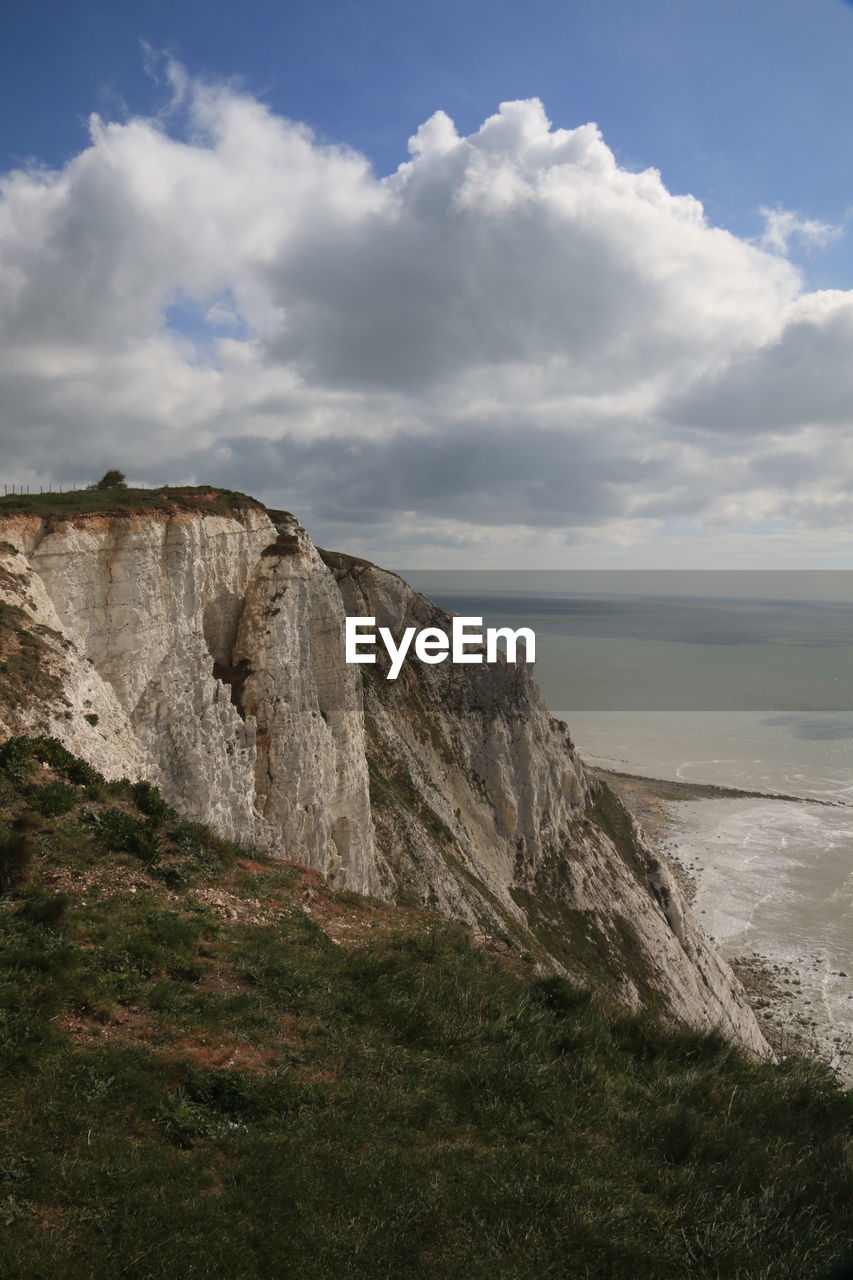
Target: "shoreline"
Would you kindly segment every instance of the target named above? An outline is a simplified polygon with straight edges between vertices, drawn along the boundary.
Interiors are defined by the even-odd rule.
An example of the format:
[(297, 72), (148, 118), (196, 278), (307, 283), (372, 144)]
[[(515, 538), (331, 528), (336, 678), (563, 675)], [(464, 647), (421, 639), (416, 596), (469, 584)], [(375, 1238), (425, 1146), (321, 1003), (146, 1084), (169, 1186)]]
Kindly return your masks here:
[(767, 1041), (781, 1058), (796, 1053), (820, 1059), (849, 1086), (853, 1079), (853, 1057), (850, 1046), (831, 1023), (821, 1024), (802, 1003), (802, 979), (799, 965), (752, 950), (738, 952), (723, 945), (709, 933), (696, 909), (698, 882), (695, 868), (676, 857), (666, 841), (682, 822), (674, 806), (680, 802), (692, 800), (738, 800), (751, 799), (850, 808), (842, 802), (817, 800), (804, 796), (761, 792), (720, 785), (658, 778), (587, 766), (593, 774), (614, 788), (640, 826), (658, 856), (666, 863), (709, 939), (718, 948), (741, 983)]
[(676, 779), (662, 779), (650, 776), (611, 770), (587, 764), (587, 768), (596, 775), (618, 786), (623, 783), (641, 783), (651, 794), (662, 800), (717, 799), (761, 799), (794, 803), (805, 803), (834, 808), (853, 808), (844, 802), (782, 792), (769, 792), (740, 788), (718, 784), (687, 781)]

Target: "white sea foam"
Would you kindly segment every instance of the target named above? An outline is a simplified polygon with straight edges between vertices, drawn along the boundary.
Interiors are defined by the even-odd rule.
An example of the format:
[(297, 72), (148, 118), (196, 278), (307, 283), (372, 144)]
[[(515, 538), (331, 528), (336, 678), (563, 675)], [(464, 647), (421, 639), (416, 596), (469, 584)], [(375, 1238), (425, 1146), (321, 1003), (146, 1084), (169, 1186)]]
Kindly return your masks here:
[[(769, 962), (792, 995), (794, 1016), (831, 1057), (853, 1037), (853, 874), (849, 868), (853, 854), (853, 810), (772, 801), (710, 800), (673, 804), (679, 821), (670, 841), (671, 853), (693, 873), (697, 888), (695, 907), (704, 926), (730, 958), (759, 953)], [(847, 1060), (845, 1075), (853, 1079), (853, 1061)]]

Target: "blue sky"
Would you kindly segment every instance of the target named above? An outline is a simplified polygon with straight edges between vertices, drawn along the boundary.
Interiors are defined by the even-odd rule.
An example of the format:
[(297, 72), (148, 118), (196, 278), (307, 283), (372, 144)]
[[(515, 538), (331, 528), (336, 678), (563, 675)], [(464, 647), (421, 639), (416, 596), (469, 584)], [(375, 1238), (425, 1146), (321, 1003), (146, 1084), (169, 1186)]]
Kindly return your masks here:
[(395, 564), (818, 567), (847, 564), (853, 542), (853, 188), (848, 132), (853, 113), (853, 7), (841, 0), (570, 0), (324, 3), (6, 0), (0, 11), (0, 292), (0, 427), (10, 482), (81, 482), (115, 464), (141, 483), (214, 480), (296, 509), (319, 540)]
[[(158, 100), (157, 87), (145, 72), (139, 42), (174, 53), (193, 72), (241, 77), (246, 87), (284, 115), (307, 122), (327, 138), (358, 147), (382, 174), (405, 160), (406, 140), (418, 125), (440, 107), (468, 134), (505, 99), (541, 97), (554, 123), (568, 128), (594, 119), (620, 161), (630, 167), (658, 167), (670, 191), (698, 195), (713, 221), (746, 236), (760, 233), (759, 206), (783, 206), (838, 225), (853, 202), (849, 128), (853, 113), (853, 7), (838, 0), (591, 0), (435, 0), (427, 6), (393, 0), (289, 2), (285, 0), (135, 0), (6, 0), (0, 11), (0, 48), (5, 49), (0, 87), (0, 148), (4, 168), (30, 156), (54, 165), (74, 154), (85, 141), (85, 122), (92, 109), (110, 117), (151, 111)], [(846, 237), (818, 259), (806, 259), (810, 278), (821, 288), (853, 285), (853, 239)]]

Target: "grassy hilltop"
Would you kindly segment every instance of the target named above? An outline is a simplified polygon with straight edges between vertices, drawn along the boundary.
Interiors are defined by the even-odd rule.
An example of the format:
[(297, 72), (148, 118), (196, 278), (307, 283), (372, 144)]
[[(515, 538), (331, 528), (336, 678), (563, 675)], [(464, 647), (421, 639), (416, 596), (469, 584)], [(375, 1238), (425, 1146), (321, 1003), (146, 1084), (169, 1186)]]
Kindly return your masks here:
[(9, 1280), (151, 1278), (362, 1280), (644, 1278), (813, 1276), (852, 1244), (851, 1102), (824, 1067), (795, 1059), (777, 1067), (751, 1064), (714, 1039), (665, 1031), (650, 1018), (618, 1014), (560, 979), (538, 977), (519, 949), (431, 916), (329, 889), (315, 874), (227, 843), (175, 814), (147, 784), (109, 783), (51, 739), (12, 739), (0, 748), (0, 1053), (3, 1133), (0, 1148), (0, 1273)]
[(61, 492), (12, 494), (0, 496), (0, 515), (21, 513), (65, 517), (90, 514), (128, 515), (150, 511), (168, 513), (185, 510), (208, 514), (229, 515), (248, 508), (263, 509), (263, 505), (255, 499), (239, 492), (207, 486), (186, 486), (137, 489), (121, 485), (108, 488), (89, 487)]

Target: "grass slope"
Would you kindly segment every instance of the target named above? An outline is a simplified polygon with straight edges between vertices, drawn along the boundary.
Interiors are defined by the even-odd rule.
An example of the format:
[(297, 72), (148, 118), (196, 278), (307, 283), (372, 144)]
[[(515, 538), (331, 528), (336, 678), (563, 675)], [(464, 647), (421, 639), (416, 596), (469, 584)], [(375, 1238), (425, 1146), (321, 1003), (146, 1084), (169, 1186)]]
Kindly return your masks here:
[(611, 1013), (560, 979), (536, 977), (516, 949), (476, 945), (464, 929), (435, 918), (330, 890), (314, 874), (229, 844), (176, 815), (147, 784), (109, 783), (51, 739), (12, 739), (0, 748), (0, 1270), (6, 1280), (219, 1279), (371, 1280), (752, 1277), (812, 1277), (852, 1244), (851, 1103), (825, 1069), (806, 1061), (754, 1066), (714, 1039), (667, 1033), (650, 1021)]

